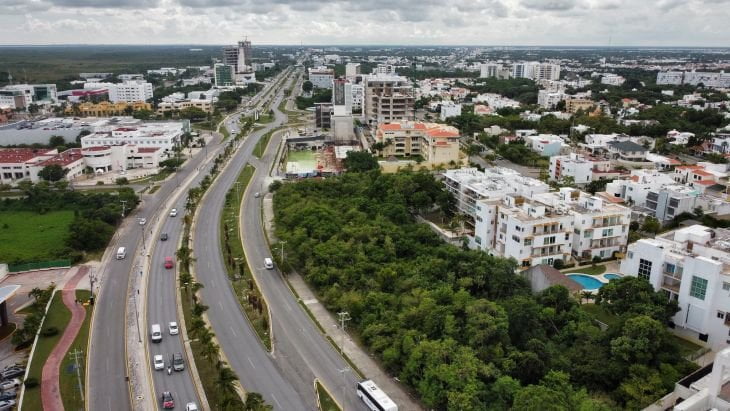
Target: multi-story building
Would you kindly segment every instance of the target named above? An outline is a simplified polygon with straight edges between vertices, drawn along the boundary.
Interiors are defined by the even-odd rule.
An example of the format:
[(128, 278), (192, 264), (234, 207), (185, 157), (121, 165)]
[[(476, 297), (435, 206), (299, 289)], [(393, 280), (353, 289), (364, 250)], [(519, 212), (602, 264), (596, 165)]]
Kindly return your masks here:
[(351, 94), (352, 108), (352, 112), (361, 114), (363, 110), (364, 99), (365, 93), (365, 89), (363, 84), (351, 84), (350, 88)]
[(502, 69), (502, 65), (497, 63), (485, 63), (480, 65), (480, 78), (495, 78), (499, 76)]
[(334, 71), (330, 69), (324, 68), (309, 68), (309, 80), (313, 85), (314, 87), (324, 89), (331, 89), (333, 86), (334, 75)]
[(333, 113), (333, 105), (330, 103), (315, 103), (315, 127), (323, 129), (331, 129), (331, 120)]
[(235, 85), (234, 66), (228, 64), (216, 63), (214, 66), (214, 81), (216, 87), (230, 87)]
[(655, 290), (664, 292), (668, 299), (677, 301), (680, 310), (673, 318), (673, 325), (715, 350), (726, 347), (730, 342), (730, 248), (730, 229), (713, 229), (700, 225), (693, 225), (656, 236), (651, 239), (642, 239), (630, 245), (626, 257), (621, 263), (620, 271), (624, 274), (638, 277), (651, 283)]
[(623, 77), (619, 75), (610, 73), (607, 73), (602, 75), (601, 79), (601, 83), (607, 85), (616, 86), (620, 86), (625, 83), (626, 79)]
[(359, 63), (347, 63), (345, 69), (345, 74), (346, 78), (352, 80), (357, 76), (361, 74), (361, 64)]
[(585, 111), (590, 110), (596, 106), (596, 102), (590, 99), (580, 98), (569, 98), (565, 100), (566, 106), (564, 111), (574, 114), (581, 110)]
[(65, 111), (66, 115), (70, 115), (84, 117), (107, 117), (125, 115), (129, 114), (130, 110), (133, 112), (143, 110), (152, 110), (150, 103), (139, 101), (131, 103), (123, 102), (114, 103), (107, 101), (101, 101), (103, 102), (96, 103), (86, 102), (66, 107)]
[(414, 119), (414, 111), (415, 101), (412, 88), (408, 79), (400, 76), (375, 75), (373, 76), (368, 76), (364, 78), (365, 95), (365, 116), (368, 122), (374, 125), (382, 123), (410, 120)]
[(646, 158), (647, 148), (632, 141), (611, 141), (607, 143), (608, 153), (612, 158), (629, 162), (644, 162)]
[(153, 98), (153, 89), (152, 84), (141, 80), (131, 80), (120, 83), (111, 83), (93, 82), (84, 84), (84, 90), (96, 90), (107, 89), (109, 101), (114, 103), (123, 102), (131, 103), (136, 102), (144, 102)]
[(551, 109), (556, 107), (558, 103), (566, 99), (567, 98), (566, 94), (560, 91), (538, 90), (538, 105), (544, 108)]
[(382, 75), (391, 76), (396, 75), (396, 73), (395, 66), (388, 64), (378, 64), (376, 68), (374, 68), (372, 74), (377, 75)]
[(132, 122), (122, 125), (116, 124), (112, 124), (96, 127), (93, 133), (81, 138), (81, 144), (82, 148), (101, 146), (111, 146), (128, 144), (132, 144), (141, 148), (148, 147), (157, 147), (162, 149), (162, 154), (169, 155), (172, 153), (174, 147), (180, 144), (182, 134), (187, 131), (185, 123), (172, 121), (170, 122)]
[(525, 144), (538, 154), (544, 157), (558, 156), (565, 147), (566, 151), (569, 147), (559, 135), (539, 134), (537, 135), (524, 136)]
[(243, 41), (239, 41), (237, 45), (225, 46), (222, 51), (223, 53), (223, 64), (224, 64), (234, 67), (234, 73), (240, 73), (251, 72), (252, 60), (251, 42), (245, 38)]
[(536, 69), (539, 64), (538, 62), (519, 62), (512, 65), (512, 69), (511, 76), (514, 78), (523, 78), (534, 79)]
[(171, 99), (158, 103), (156, 112), (159, 114), (163, 114), (167, 112), (171, 112), (183, 110), (189, 108), (196, 108), (208, 113), (212, 113), (214, 109), (213, 101), (208, 99), (194, 99), (184, 98), (182, 99)]
[(462, 105), (450, 101), (446, 101), (441, 103), (440, 108), (440, 119), (443, 121), (447, 119), (447, 118), (460, 116), (462, 111)]
[(550, 157), (549, 175), (550, 180), (560, 182), (566, 177), (571, 177), (576, 185), (584, 185), (594, 181), (608, 179), (614, 179), (622, 175), (622, 172), (613, 168), (610, 160), (574, 153), (563, 156), (554, 156)]
[(714, 153), (724, 154), (730, 154), (730, 133), (716, 133), (712, 140), (711, 149)]
[(459, 130), (454, 127), (443, 124), (403, 121), (392, 123), (380, 124), (375, 135), (375, 141), (385, 144), (381, 154), (384, 157), (394, 156), (399, 157), (406, 157), (421, 156), (429, 165), (446, 164), (459, 162), (459, 139), (460, 135)]
[(477, 95), (475, 98), (474, 96), (473, 102), (478, 103), (485, 103), (489, 106), (496, 110), (503, 108), (519, 108), (520, 104), (518, 101), (505, 97), (499, 94), (493, 93), (485, 93)]
[(83, 156), (81, 154), (81, 149), (73, 148), (60, 153), (54, 149), (50, 150), (23, 148), (18, 149), (0, 149), (0, 183), (5, 184), (14, 185), (23, 180), (30, 181), (35, 183), (41, 180), (38, 174), (41, 170), (47, 166), (56, 164), (61, 166), (65, 172), (65, 179), (70, 181), (83, 174), (85, 167)]
[(5, 91), (19, 91), (24, 93), (26, 105), (35, 104), (41, 104), (45, 103), (50, 104), (54, 104), (58, 102), (58, 98), (57, 89), (55, 84), (17, 84), (13, 85), (7, 85), (1, 89)]
[(678, 85), (687, 84), (695, 86), (702, 84), (706, 87), (719, 88), (730, 88), (730, 73), (720, 72), (701, 72), (691, 71), (687, 72), (671, 71), (666, 72), (658, 72), (656, 81), (657, 85)]
[(139, 147), (134, 144), (121, 144), (123, 145), (105, 146), (93, 146), (80, 149), (86, 166), (91, 168), (98, 174), (113, 171), (141, 168), (151, 169), (159, 167), (159, 162), (163, 160), (163, 150), (159, 147)]
[(560, 74), (560, 65), (555, 63), (543, 62), (535, 66), (533, 75), (532, 79), (536, 81), (540, 81), (545, 80), (554, 81), (559, 80)]
[(657, 73), (656, 85), (682, 85), (684, 80), (684, 72), (674, 71), (669, 71), (663, 72), (661, 71)]
[(22, 90), (10, 90), (0, 89), (0, 108), (7, 109), (25, 109), (30, 104), (27, 100), (25, 94)]

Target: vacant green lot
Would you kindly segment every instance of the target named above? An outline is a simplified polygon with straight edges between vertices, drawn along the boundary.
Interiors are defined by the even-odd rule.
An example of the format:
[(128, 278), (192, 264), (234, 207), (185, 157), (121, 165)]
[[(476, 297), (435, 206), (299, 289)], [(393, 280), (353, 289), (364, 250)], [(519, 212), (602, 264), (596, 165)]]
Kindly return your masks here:
[[(82, 326), (79, 332), (64, 359), (61, 365), (60, 380), (60, 389), (65, 409), (71, 411), (84, 409), (84, 401), (78, 388), (78, 379), (75, 370), (75, 361), (71, 353), (77, 350), (81, 351), (79, 358), (80, 379), (83, 385), (85, 379), (85, 375), (90, 322), (93, 308), (93, 306), (86, 306), (86, 315)], [(76, 297), (81, 301), (87, 302), (90, 297), (90, 292), (87, 290), (76, 290)]]
[(0, 261), (4, 262), (25, 261), (37, 261), (50, 260), (58, 257), (57, 253), (65, 247), (65, 240), (68, 234), (68, 229), (74, 218), (73, 211), (64, 210), (49, 212), (45, 214), (38, 214), (33, 212), (21, 211), (13, 212), (4, 210), (0, 215)]

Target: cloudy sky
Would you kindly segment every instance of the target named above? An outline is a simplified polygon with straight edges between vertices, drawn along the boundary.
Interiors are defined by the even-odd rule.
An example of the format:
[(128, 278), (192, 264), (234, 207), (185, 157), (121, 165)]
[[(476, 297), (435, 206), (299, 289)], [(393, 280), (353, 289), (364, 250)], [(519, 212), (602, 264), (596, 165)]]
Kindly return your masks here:
[(609, 45), (650, 46), (730, 46), (730, 0), (315, 0), (0, 0), (0, 44), (52, 44), (75, 43), (107, 44), (229, 44), (245, 34), (257, 44), (418, 44), (519, 45)]

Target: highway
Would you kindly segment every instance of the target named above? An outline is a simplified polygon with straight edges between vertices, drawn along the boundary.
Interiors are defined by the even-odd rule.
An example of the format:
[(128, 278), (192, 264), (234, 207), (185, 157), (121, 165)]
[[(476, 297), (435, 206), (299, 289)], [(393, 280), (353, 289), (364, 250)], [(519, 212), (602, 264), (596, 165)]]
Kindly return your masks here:
[[(204, 303), (210, 306), (207, 313), (222, 348), (246, 390), (259, 392), (277, 410), (316, 409), (313, 385), (314, 378), (318, 377), (349, 410), (367, 409), (356, 396), (354, 388), (357, 378), (340, 355), (320, 333), (317, 327), (298, 304), (278, 270), (263, 270), (263, 259), (270, 255), (261, 226), (261, 202), (253, 193), (263, 185), (280, 139), (276, 133), (263, 160), (255, 159), (250, 155), (256, 143), (263, 134), (287, 121), (286, 116), (277, 109), (282, 97), (280, 93), (272, 104), (275, 118), (267, 127), (248, 136), (231, 164), (219, 177), (200, 207), (200, 216), (194, 236), (198, 280), (206, 286), (200, 291)], [(242, 168), (248, 161), (257, 167), (256, 175), (250, 183), (244, 198), (242, 235), (247, 256), (271, 308), (275, 347), (273, 356), (267, 352), (253, 331), (239, 306), (226, 274), (218, 242), (209, 240), (219, 238), (219, 222), (226, 193)]]
[[(221, 253), (219, 240), (220, 220), (226, 194), (242, 169), (248, 161), (257, 142), (264, 134), (283, 122), (285, 118), (277, 111), (275, 121), (260, 130), (252, 133), (245, 138), (240, 148), (220, 175), (209, 189), (198, 208), (198, 218), (194, 235), (194, 252), (197, 280), (205, 286), (199, 292), (203, 303), (209, 306), (207, 315), (222, 349), (245, 390), (261, 393), (267, 402), (279, 410), (287, 410), (316, 409), (311, 379), (305, 395), (301, 395), (287, 380), (261, 342), (242, 311), (231, 287)], [(278, 106), (279, 98), (271, 106)]]
[[(137, 218), (146, 218), (150, 226), (158, 216), (165, 219), (170, 209), (164, 206), (165, 202), (173, 196), (179, 182), (185, 181), (204, 161), (211, 161), (214, 157), (211, 152), (218, 148), (219, 137), (216, 137), (216, 143), (201, 151), (188, 161), (179, 169), (175, 178), (170, 178), (162, 184), (159, 190), (153, 195), (142, 195), (140, 205), (131, 216), (125, 219), (112, 240), (102, 264), (101, 281), (92, 323), (90, 347), (86, 379), (87, 395), (88, 400), (87, 409), (94, 410), (124, 410), (131, 409), (125, 352), (125, 309), (130, 275), (133, 269), (138, 273), (141, 268), (135, 266), (135, 253), (147, 251), (142, 249), (143, 230), (149, 230), (148, 225), (139, 226)], [(174, 280), (172, 281), (164, 301), (150, 300), (150, 306), (164, 305), (169, 317), (175, 308)], [(120, 260), (113, 259), (116, 249), (122, 246), (127, 249), (127, 258)], [(227, 125), (237, 122), (240, 112), (225, 119)], [(180, 381), (176, 381), (175, 386), (184, 387), (183, 376), (188, 373), (180, 373)], [(177, 245), (177, 237), (170, 236), (168, 243)], [(270, 91), (268, 86), (254, 100)], [(148, 330), (141, 330), (143, 335), (149, 335)], [(142, 349), (141, 345), (128, 349)], [(178, 207), (181, 216), (183, 207)], [(153, 367), (149, 358), (149, 366)]]

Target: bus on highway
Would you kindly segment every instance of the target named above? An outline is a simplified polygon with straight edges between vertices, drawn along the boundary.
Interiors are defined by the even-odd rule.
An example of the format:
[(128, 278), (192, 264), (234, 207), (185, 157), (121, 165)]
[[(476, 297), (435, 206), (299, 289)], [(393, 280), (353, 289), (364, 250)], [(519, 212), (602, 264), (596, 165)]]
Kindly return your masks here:
[(366, 381), (359, 382), (356, 387), (358, 397), (373, 411), (398, 411), (397, 405), (371, 380), (364, 380)]

